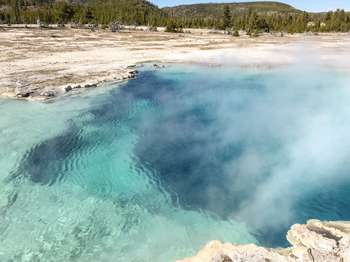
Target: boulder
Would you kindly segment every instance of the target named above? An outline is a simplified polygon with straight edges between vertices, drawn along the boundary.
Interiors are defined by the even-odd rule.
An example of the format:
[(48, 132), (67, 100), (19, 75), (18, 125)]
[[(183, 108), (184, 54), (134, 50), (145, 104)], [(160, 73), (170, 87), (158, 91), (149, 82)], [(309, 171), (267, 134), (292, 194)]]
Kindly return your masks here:
[(15, 93), (16, 97), (21, 98), (27, 98), (34, 92), (26, 90), (24, 91), (20, 91)]
[(84, 88), (92, 88), (97, 87), (97, 83), (88, 83), (84, 85)]
[(48, 91), (41, 92), (40, 95), (41, 96), (49, 98), (54, 97), (56, 96), (56, 92), (53, 90), (46, 90)]
[(132, 70), (134, 71), (130, 71), (128, 77), (130, 79), (135, 78), (138, 73), (138, 71), (136, 70)]
[(64, 88), (65, 92), (68, 92), (72, 90), (73, 89), (71, 85), (69, 85)]
[(292, 226), (287, 235), (288, 240), (292, 246), (284, 249), (272, 249), (261, 247), (254, 245), (236, 245), (228, 243), (225, 244), (218, 241), (213, 241), (208, 244), (193, 257), (177, 261), (180, 262), (229, 262), (233, 261), (250, 262), (261, 262), (265, 261), (274, 262), (320, 262), (324, 261), (331, 262), (350, 262), (350, 222), (322, 222), (318, 220), (311, 220), (303, 225), (297, 224)]

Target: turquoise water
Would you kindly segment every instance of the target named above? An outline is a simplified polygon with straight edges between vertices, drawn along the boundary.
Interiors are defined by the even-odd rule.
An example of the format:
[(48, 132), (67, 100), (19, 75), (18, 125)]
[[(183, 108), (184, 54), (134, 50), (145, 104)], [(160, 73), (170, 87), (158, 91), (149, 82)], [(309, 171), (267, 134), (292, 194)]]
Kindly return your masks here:
[(285, 246), (285, 232), (292, 223), (304, 222), (309, 218), (332, 219), (350, 219), (350, 196), (348, 192), (350, 164), (347, 159), (350, 154), (350, 101), (349, 77), (342, 73), (318, 68), (288, 68), (265, 71), (249, 69), (225, 68), (212, 68), (201, 66), (173, 65), (157, 72), (148, 67), (143, 68), (137, 79), (118, 86), (110, 86), (60, 99), (53, 104), (0, 100), (0, 177), (2, 181), (0, 191), (0, 261), (33, 261), (171, 261), (192, 255), (207, 242), (214, 239), (239, 243), (258, 243), (271, 246)]

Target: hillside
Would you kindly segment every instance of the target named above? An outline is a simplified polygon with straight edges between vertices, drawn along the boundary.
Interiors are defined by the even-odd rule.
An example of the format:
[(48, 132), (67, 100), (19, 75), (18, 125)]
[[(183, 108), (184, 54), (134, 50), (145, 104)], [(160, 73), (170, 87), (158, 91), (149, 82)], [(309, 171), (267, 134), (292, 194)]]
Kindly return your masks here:
[(256, 11), (258, 13), (296, 13), (300, 11), (289, 5), (284, 3), (267, 1), (265, 2), (252, 2), (230, 3), (215, 3), (201, 4), (183, 5), (172, 7), (166, 7), (162, 9), (168, 14), (175, 17), (185, 17), (208, 18), (217, 18), (221, 16), (223, 11), (224, 6), (229, 6), (230, 10), (233, 14), (236, 13), (243, 13), (248, 12), (248, 10)]
[(350, 14), (342, 10), (320, 14), (303, 12), (287, 4), (272, 1), (256, 2), (194, 4), (163, 8), (161, 9), (149, 1), (143, 0), (0, 0), (0, 24), (36, 24), (38, 17), (43, 24), (64, 24), (68, 23), (85, 24), (98, 24), (105, 29), (110, 23), (117, 22), (124, 24), (133, 25), (166, 26), (168, 32), (181, 32), (183, 28), (209, 28), (227, 30), (236, 33), (240, 30), (246, 31), (250, 36), (255, 36), (262, 32), (277, 32), (300, 33), (308, 31), (317, 32), (350, 32)]

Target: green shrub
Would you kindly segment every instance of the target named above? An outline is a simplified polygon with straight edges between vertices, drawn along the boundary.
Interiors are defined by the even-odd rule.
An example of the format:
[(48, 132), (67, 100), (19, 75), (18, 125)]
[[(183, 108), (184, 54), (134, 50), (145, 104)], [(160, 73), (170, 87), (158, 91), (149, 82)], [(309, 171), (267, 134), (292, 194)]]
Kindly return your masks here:
[(165, 32), (176, 33), (183, 33), (183, 29), (182, 26), (178, 26), (174, 21), (169, 21), (166, 27)]
[(240, 35), (239, 36), (239, 31), (237, 30), (235, 30), (230, 34), (235, 37), (239, 37)]

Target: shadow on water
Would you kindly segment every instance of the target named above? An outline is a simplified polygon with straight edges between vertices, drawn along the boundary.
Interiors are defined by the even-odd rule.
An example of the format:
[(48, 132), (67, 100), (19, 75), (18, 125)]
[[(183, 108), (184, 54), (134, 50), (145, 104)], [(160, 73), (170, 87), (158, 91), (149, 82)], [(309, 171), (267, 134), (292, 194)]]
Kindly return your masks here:
[(44, 185), (51, 185), (63, 178), (64, 174), (60, 168), (64, 161), (72, 156), (76, 151), (85, 146), (85, 141), (79, 136), (79, 129), (71, 125), (64, 133), (52, 138), (32, 147), (26, 154), (20, 164), (19, 168), (12, 174), (12, 178), (17, 178), (21, 176), (28, 177), (32, 182)]

